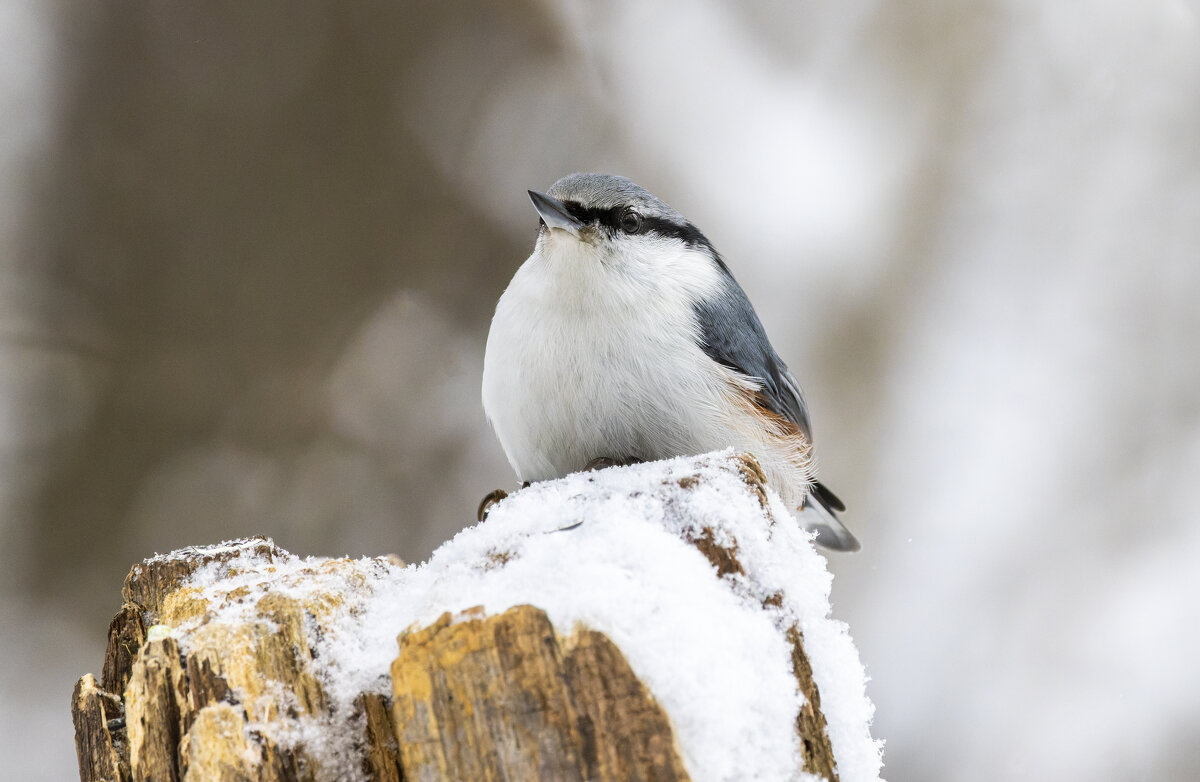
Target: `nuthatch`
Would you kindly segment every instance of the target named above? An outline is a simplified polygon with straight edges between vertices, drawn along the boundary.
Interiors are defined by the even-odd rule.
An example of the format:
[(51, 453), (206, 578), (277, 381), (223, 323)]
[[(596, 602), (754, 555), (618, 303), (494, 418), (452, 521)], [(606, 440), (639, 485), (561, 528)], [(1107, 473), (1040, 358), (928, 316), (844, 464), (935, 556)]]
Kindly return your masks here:
[(811, 430), (806, 405), (796, 380), (773, 348), (750, 301), (709, 240), (679, 212), (628, 179), (614, 175), (572, 174), (556, 182), (547, 193), (528, 192), (541, 219), (535, 247), (499, 300), (487, 341), (483, 378), (483, 406), (519, 479), (537, 481), (561, 477), (599, 463), (628, 463), (699, 454), (730, 447), (755, 454), (770, 484), (824, 547), (841, 551), (857, 550), (860, 544), (836, 517), (845, 505), (814, 477)]

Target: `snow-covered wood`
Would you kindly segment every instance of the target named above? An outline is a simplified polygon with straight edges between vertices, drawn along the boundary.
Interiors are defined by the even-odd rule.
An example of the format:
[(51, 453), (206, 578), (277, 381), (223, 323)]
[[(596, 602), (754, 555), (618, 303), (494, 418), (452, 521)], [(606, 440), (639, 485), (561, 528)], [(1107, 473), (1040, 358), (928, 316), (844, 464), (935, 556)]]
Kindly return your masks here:
[(597, 471), (535, 485), (506, 498), (481, 522), (443, 545), (426, 564), (406, 567), (394, 558), (334, 559), (294, 557), (263, 538), (181, 550), (134, 566), (123, 589), (125, 604), (112, 622), (102, 681), (85, 676), (76, 687), (74, 710), (81, 779), (266, 780), (613, 779), (699, 780), (878, 779), (881, 746), (870, 736), (864, 672), (844, 626), (828, 617), (830, 578), (823, 560), (771, 490), (752, 457), (726, 453)]

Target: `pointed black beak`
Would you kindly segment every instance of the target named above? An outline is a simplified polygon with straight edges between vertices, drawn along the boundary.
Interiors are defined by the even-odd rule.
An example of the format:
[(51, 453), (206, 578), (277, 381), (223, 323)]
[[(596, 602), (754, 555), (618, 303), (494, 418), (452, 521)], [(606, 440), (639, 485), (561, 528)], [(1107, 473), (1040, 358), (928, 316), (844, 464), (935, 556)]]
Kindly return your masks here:
[(583, 227), (583, 223), (569, 212), (563, 203), (542, 193), (530, 190), (528, 192), (532, 202), (546, 226), (552, 229), (560, 229), (577, 236), (579, 229)]

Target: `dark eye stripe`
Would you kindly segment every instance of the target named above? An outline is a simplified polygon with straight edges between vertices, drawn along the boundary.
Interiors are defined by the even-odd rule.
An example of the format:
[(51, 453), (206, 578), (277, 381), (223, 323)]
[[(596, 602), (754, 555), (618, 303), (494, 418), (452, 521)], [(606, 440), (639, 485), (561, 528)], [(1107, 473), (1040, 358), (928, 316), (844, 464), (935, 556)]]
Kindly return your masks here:
[[(641, 214), (642, 227), (639, 233), (656, 235), (662, 237), (679, 239), (689, 247), (704, 247), (713, 250), (711, 242), (691, 223), (680, 224), (660, 217)], [(589, 208), (572, 201), (562, 201), (568, 212), (586, 224), (595, 222), (614, 231), (620, 231), (620, 222), (625, 206), (620, 206), (609, 209)]]
[(678, 224), (662, 218), (643, 216), (643, 233), (652, 233), (659, 236), (682, 240), (689, 247), (704, 247), (716, 253), (711, 243), (692, 223)]

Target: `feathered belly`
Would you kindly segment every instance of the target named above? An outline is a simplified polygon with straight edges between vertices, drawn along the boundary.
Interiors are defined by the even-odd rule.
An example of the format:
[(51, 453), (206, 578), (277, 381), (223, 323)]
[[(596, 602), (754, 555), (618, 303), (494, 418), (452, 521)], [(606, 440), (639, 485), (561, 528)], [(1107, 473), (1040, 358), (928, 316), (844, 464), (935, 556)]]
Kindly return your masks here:
[[(635, 324), (602, 328), (559, 327), (553, 319), (543, 318), (532, 324), (494, 324), (485, 362), (484, 404), (511, 462), (523, 480), (541, 480), (580, 470), (598, 456), (622, 460), (650, 460), (696, 451), (698, 429), (704, 429), (704, 411), (716, 409), (708, 360), (687, 334), (656, 333)], [(521, 337), (513, 340), (494, 339), (498, 327)]]
[[(754, 385), (708, 358), (692, 341), (664, 346), (662, 333), (653, 340), (642, 340), (611, 332), (602, 339), (564, 339), (527, 332), (524, 342), (494, 353), (491, 344), (485, 374), (485, 405), (512, 464), (522, 480), (545, 480), (580, 470), (601, 456), (621, 461), (662, 459), (729, 448), (751, 451), (759, 458), (770, 482), (793, 508), (801, 502), (809, 480), (808, 444), (772, 427), (751, 403)], [(501, 375), (506, 388), (495, 387)]]
[(529, 351), (519, 363), (524, 367), (519, 380), (512, 385), (513, 398), (504, 404), (510, 408), (514, 432), (501, 438), (514, 443), (509, 455), (525, 481), (557, 477), (583, 468), (592, 460), (602, 456), (622, 461), (660, 459), (664, 435), (677, 444), (687, 426), (674, 414), (649, 392), (654, 383), (648, 368), (636, 359), (634, 350), (614, 351), (604, 345), (578, 344)]

